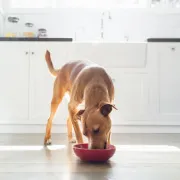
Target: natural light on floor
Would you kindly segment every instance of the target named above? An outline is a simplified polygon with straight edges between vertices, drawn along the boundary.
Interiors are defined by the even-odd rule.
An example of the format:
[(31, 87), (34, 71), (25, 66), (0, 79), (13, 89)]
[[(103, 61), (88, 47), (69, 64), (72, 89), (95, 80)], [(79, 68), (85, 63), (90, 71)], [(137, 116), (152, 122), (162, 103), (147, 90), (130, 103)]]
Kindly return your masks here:
[(27, 146), (23, 145), (19, 145), (15, 146), (7, 145), (9, 146), (0, 146), (0, 151), (38, 151), (42, 150), (46, 148), (46, 149), (54, 151), (52, 150), (60, 150), (66, 148), (66, 146), (64, 145), (53, 145), (45, 147), (42, 145), (37, 146), (37, 145), (28, 146), (27, 144)]
[[(180, 152), (180, 148), (179, 148), (175, 146), (163, 145), (115, 145), (116, 147), (116, 151), (126, 152), (130, 151), (131, 152)], [(20, 145), (13, 146), (9, 145), (5, 146), (7, 145), (2, 146), (1, 144), (0, 149), (0, 151), (41, 151), (39, 150), (47, 149), (52, 151), (57, 150), (61, 150), (66, 148), (66, 145), (53, 145), (45, 147), (42, 145), (34, 145), (30, 146)]]
[(137, 152), (180, 152), (180, 149), (179, 148), (175, 146), (163, 145), (116, 145), (116, 150), (119, 151), (124, 151), (128, 152), (126, 151)]

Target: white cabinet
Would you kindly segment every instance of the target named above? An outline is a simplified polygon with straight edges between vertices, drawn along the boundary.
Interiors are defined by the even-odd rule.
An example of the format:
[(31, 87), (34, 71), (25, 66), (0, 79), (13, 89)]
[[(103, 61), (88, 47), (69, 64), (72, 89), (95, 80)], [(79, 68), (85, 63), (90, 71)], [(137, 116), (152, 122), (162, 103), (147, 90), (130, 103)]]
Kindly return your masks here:
[[(148, 43), (147, 54), (145, 45), (136, 45), (137, 54), (136, 58), (133, 46), (113, 44), (114, 49), (108, 52), (110, 47), (104, 44), (100, 45), (89, 43), (85, 44), (58, 42), (0, 42), (0, 52), (1, 56), (0, 65), (0, 113), (1, 115), (0, 124), (38, 124), (45, 125), (49, 116), (54, 81), (54, 77), (50, 75), (44, 57), (46, 50), (50, 50), (55, 68), (58, 68), (70, 60), (88, 59), (97, 62), (105, 67), (114, 81), (115, 89), (115, 103), (118, 109), (112, 112), (113, 125), (179, 125), (180, 123), (180, 71), (179, 72), (180, 63), (179, 59), (180, 55), (180, 43)], [(55, 117), (53, 123), (65, 125), (68, 113), (67, 100), (64, 98), (58, 109)], [(133, 50), (134, 55), (127, 55)], [(95, 46), (98, 46), (99, 51), (96, 50)], [(117, 52), (115, 56), (110, 53)], [(118, 47), (122, 50), (118, 52)], [(141, 48), (142, 54), (139, 53)], [(124, 52), (122, 49), (124, 46)]]
[(151, 109), (153, 117), (153, 119), (155, 124), (174, 125), (179, 125), (180, 123), (180, 67), (180, 44), (178, 43), (150, 43), (148, 47), (148, 51), (149, 73), (151, 89), (151, 105), (152, 103)]
[[(0, 113), (1, 115), (0, 124), (46, 124), (48, 118), (50, 113), (50, 106), (51, 102), (54, 79), (49, 72), (44, 57), (45, 53), (47, 49), (51, 51), (52, 55), (52, 59), (54, 64), (57, 68), (61, 67), (67, 60), (68, 52), (69, 52), (68, 47), (70, 43), (64, 43), (26, 42), (21, 43), (13, 42), (2, 42), (0, 45), (0, 52), (1, 56), (0, 67), (0, 80), (1, 84), (0, 93)], [(67, 100), (65, 98), (60, 106), (54, 119), (54, 124), (66, 124), (66, 120), (68, 112), (67, 104)]]
[[(106, 67), (111, 76), (114, 80), (115, 90), (115, 102), (119, 110), (112, 113), (113, 123), (114, 125), (125, 124), (137, 124), (137, 121), (142, 121), (147, 120), (148, 114), (148, 83), (145, 54), (146, 50), (145, 44), (136, 44), (137, 59), (133, 59), (132, 54), (135, 52), (132, 45), (128, 44), (125, 45), (116, 43), (110, 45), (114, 48), (110, 50), (110, 46), (107, 44), (98, 44), (89, 43), (85, 44), (81, 43), (43, 42), (29, 42), (19, 43), (15, 42), (7, 43), (1, 42), (1, 54), (6, 60), (1, 60), (2, 66), (1, 75), (3, 86), (1, 90), (1, 94), (3, 101), (1, 101), (1, 112), (3, 122), (7, 122), (17, 124), (46, 124), (49, 115), (54, 81), (54, 77), (51, 76), (48, 70), (44, 57), (46, 50), (50, 50), (55, 68), (59, 68), (65, 63), (70, 60), (88, 59), (98, 63)], [(67, 100), (64, 98), (58, 109), (53, 122), (55, 124), (66, 124), (66, 120), (68, 113)], [(8, 110), (6, 106), (5, 98), (10, 107)], [(6, 77), (7, 69), (11, 71)], [(127, 55), (132, 51), (134, 52), (130, 55)], [(142, 55), (140, 54), (140, 50), (142, 50)], [(8, 83), (12, 78), (12, 82)], [(16, 83), (15, 87), (12, 83)]]
[(23, 124), (28, 122), (29, 112), (29, 57), (29, 50), (25, 43), (13, 43), (4, 42), (0, 43), (0, 53), (1, 57), (0, 62), (0, 110), (1, 117), (0, 120), (0, 124)]

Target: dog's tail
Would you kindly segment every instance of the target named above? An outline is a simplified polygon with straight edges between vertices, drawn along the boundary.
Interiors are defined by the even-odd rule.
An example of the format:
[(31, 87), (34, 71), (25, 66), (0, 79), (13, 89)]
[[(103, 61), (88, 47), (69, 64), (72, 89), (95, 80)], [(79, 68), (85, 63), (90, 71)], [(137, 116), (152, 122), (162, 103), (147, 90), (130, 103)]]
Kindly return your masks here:
[(47, 50), (45, 55), (45, 59), (49, 70), (50, 72), (53, 76), (57, 76), (57, 75), (59, 71), (60, 70), (56, 70), (53, 65), (51, 58), (50, 52)]

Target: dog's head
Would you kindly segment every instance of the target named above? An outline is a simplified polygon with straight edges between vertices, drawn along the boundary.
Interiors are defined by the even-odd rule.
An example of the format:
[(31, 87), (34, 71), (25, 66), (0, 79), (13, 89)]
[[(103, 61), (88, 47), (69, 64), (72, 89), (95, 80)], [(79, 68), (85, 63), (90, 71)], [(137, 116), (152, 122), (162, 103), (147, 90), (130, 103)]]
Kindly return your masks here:
[(92, 149), (106, 149), (107, 145), (107, 141), (111, 128), (111, 121), (110, 116), (109, 116), (113, 108), (115, 109), (117, 108), (113, 105), (105, 102), (101, 102), (95, 107), (84, 110), (80, 110), (77, 114), (81, 120), (83, 129), (83, 134), (88, 137), (89, 148)]

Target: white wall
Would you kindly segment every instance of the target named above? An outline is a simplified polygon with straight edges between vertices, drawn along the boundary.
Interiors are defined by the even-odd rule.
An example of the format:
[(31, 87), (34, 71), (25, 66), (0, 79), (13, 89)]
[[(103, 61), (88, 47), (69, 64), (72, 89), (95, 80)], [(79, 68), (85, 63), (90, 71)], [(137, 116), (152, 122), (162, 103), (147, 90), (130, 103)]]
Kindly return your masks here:
[(3, 36), (3, 27), (4, 25), (3, 20), (3, 16), (0, 11), (0, 36)]
[(4, 8), (3, 4), (3, 0), (0, 0), (0, 36), (3, 36), (3, 29), (4, 25), (3, 14), (4, 12), (3, 9), (4, 11), (3, 6)]
[(108, 26), (107, 31), (108, 36), (109, 34), (109, 39), (112, 38), (115, 40), (117, 35), (118, 40), (119, 39), (123, 39), (124, 35), (129, 36), (130, 41), (131, 40), (143, 40), (147, 38), (148, 37), (179, 37), (180, 35), (180, 30), (178, 33), (178, 31), (180, 27), (180, 14), (176, 15), (177, 14), (162, 14), (143, 12), (132, 12), (124, 10), (125, 11), (119, 12), (115, 11), (117, 12), (112, 13), (113, 18), (112, 21), (111, 25)]
[[(120, 41), (124, 40), (124, 36), (129, 36), (129, 41), (135, 41), (144, 40), (149, 37), (180, 37), (180, 14), (174, 13), (174, 14), (147, 12), (142, 10), (122, 9), (120, 10), (111, 10), (112, 20), (108, 20), (108, 13), (105, 14), (104, 19), (104, 36), (105, 40)], [(77, 40), (96, 40), (100, 38), (100, 26), (102, 10), (98, 9), (59, 9), (59, 11), (55, 13), (33, 14), (13, 14), (20, 17), (19, 27), (17, 31), (22, 32), (24, 27), (24, 22), (33, 22), (36, 29), (43, 27), (47, 28), (49, 37), (74, 37), (76, 32)], [(16, 30), (7, 23), (5, 24), (7, 31), (12, 30)], [(12, 13), (8, 15), (13, 15)]]
[(2, 27), (3, 23), (2, 19), (2, 15), (0, 13), (0, 36), (2, 36)]

